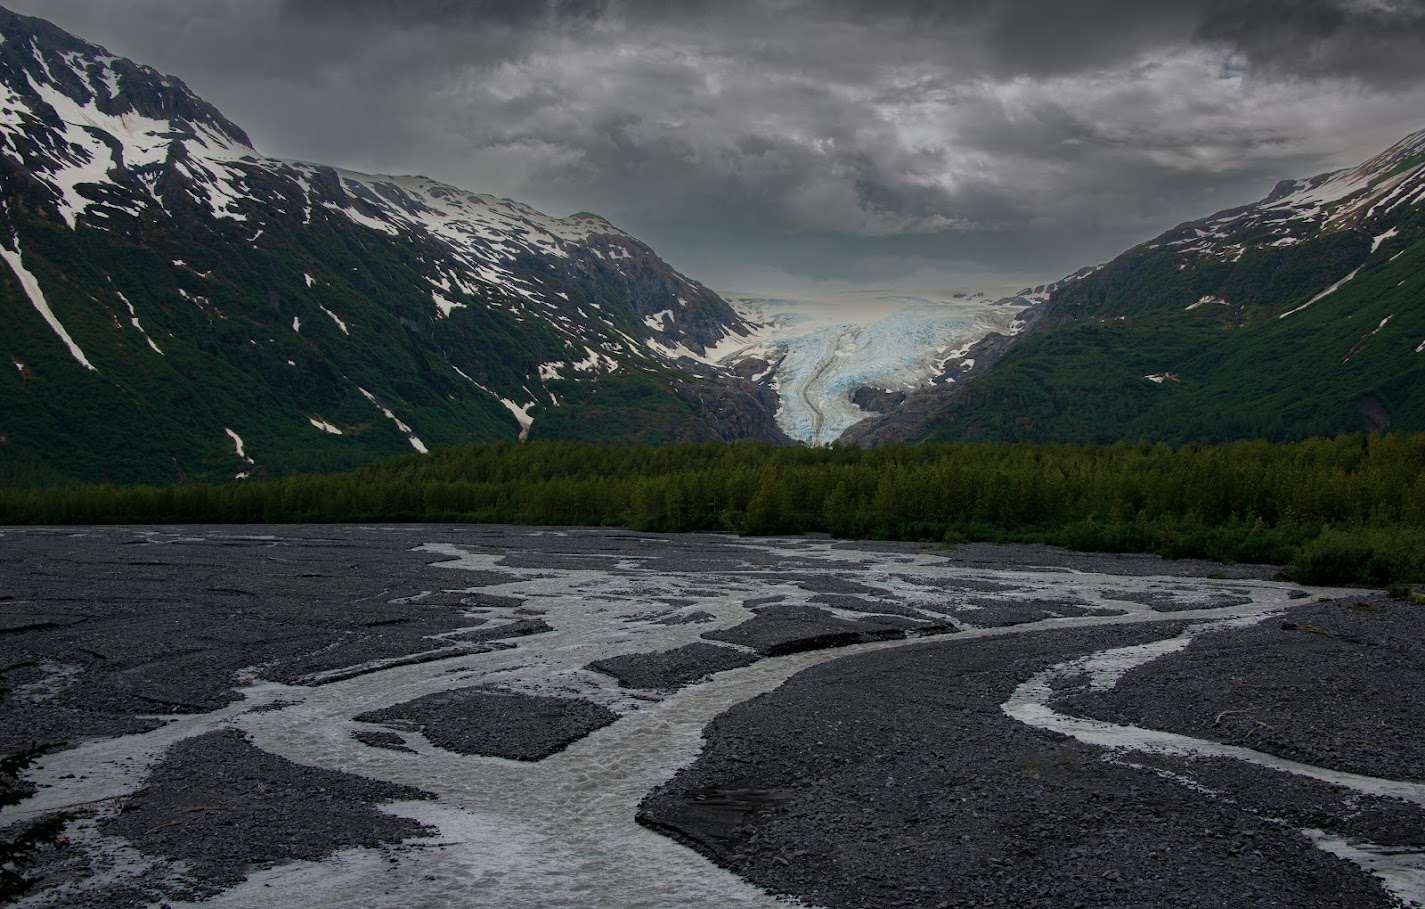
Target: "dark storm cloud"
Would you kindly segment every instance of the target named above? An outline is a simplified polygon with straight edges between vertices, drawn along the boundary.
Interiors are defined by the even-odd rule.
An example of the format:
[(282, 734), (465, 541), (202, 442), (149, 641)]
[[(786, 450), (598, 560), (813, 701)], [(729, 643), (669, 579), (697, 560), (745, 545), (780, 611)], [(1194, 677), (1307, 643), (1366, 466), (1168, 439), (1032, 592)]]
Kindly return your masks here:
[(1312, 174), (1356, 161), (1425, 123), (1425, 2), (1406, 0), (732, 0), (717, 4), (655, 0), (15, 0), (14, 5), (181, 76), (246, 128), (267, 152), (383, 172), (420, 172), (470, 188), (518, 197), (556, 213), (599, 210), (698, 276), (727, 286), (756, 280), (882, 282), (895, 276), (1000, 271), (1047, 277), (1102, 258), (1171, 224), (1261, 196), (1279, 178)]
[(1189, 42), (1235, 51), (1249, 64), (1293, 72), (1386, 78), (1425, 71), (1425, 7), (1417, 0), (1093, 0), (951, 0), (877, 0), (844, 6), (862, 24), (906, 22), (920, 33), (974, 38), (972, 46), (982, 49), (981, 65), (1024, 73), (1053, 73), (1096, 68), (1153, 50)]
[(1393, 79), (1417, 77), (1425, 71), (1425, 9), (1417, 0), (1254, 0), (1250, 3), (1232, 3), (1218, 0), (1196, 33), (1199, 40), (1223, 44), (1238, 52), (1252, 64), (1286, 72), (1313, 75), (1351, 75), (1385, 83)]
[(291, 18), (323, 22), (335, 17), (355, 17), (391, 23), (451, 26), (496, 24), (511, 27), (518, 27), (563, 20), (588, 21), (607, 14), (609, 0), (287, 0), (283, 10)]
[[(719, 4), (681, 0), (505, 0), (286, 0), (283, 7), (289, 17), (317, 22), (348, 16), (408, 27), (427, 24), (445, 27), (535, 27), (613, 21), (634, 24), (656, 22), (717, 23), (754, 35), (772, 24), (796, 26), (809, 21), (846, 22), (873, 36), (921, 36), (984, 68), (1019, 73), (1057, 73), (1104, 66), (1158, 48), (1190, 41), (1230, 49), (1251, 63), (1296, 72), (1349, 74), (1381, 79), (1425, 70), (1425, 11), (1417, 0), (1109, 0), (783, 0), (727, 0)], [(874, 55), (887, 49), (868, 45), (862, 52)], [(796, 55), (794, 43), (785, 49)]]

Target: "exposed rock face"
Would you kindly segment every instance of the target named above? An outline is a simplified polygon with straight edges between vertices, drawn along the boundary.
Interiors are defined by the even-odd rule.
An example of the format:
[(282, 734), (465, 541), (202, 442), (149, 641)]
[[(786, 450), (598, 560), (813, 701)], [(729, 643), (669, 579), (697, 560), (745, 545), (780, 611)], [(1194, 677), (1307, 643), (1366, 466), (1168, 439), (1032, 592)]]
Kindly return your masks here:
[(675, 387), (680, 399), (691, 405), (724, 441), (751, 439), (767, 440), (789, 445), (794, 443), (776, 423), (775, 417), (778, 401), (775, 391), (765, 386), (740, 378), (716, 381), (682, 381)]
[(907, 392), (872, 388), (863, 386), (855, 391), (852, 396), (852, 402), (863, 410), (879, 414), (888, 412), (903, 403), (907, 396)]

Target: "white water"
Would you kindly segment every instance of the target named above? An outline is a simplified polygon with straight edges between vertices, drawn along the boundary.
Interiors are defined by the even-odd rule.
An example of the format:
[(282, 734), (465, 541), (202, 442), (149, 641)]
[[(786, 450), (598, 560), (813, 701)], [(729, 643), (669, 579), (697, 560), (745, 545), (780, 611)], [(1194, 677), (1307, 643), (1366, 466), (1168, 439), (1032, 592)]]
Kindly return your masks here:
[[(965, 646), (982, 637), (1108, 624), (1265, 616), (1286, 606), (1291, 588), (1267, 582), (1129, 578), (1052, 569), (978, 570), (949, 565), (931, 553), (886, 555), (791, 541), (727, 541), (747, 553), (743, 565), (706, 573), (668, 571), (640, 558), (627, 558), (611, 569), (512, 569), (499, 564), (501, 557), (433, 543), (423, 551), (449, 557), (451, 588), (459, 591), (464, 570), (514, 571), (521, 580), (479, 591), (520, 596), (553, 626), (553, 632), (519, 640), (517, 648), (413, 666), (396, 666), (316, 688), (257, 682), (244, 688), (245, 700), (207, 715), (177, 719), (157, 731), (85, 745), (47, 758), (29, 776), (44, 787), (34, 799), (0, 813), (1, 824), (76, 805), (98, 805), (109, 811), (142, 785), (147, 773), (172, 743), (217, 729), (238, 728), (263, 750), (303, 764), (419, 787), (439, 796), (436, 802), (398, 803), (384, 809), (439, 828), (439, 836), (384, 850), (350, 849), (319, 862), (298, 862), (255, 873), (247, 882), (203, 905), (231, 907), (571, 907), (619, 909), (787, 906), (672, 841), (638, 827), (633, 818), (637, 801), (698, 756), (703, 727), (717, 715), (816, 664), (853, 653), (906, 645), (897, 641), (765, 660), (663, 698), (619, 690), (610, 679), (581, 669), (591, 660), (625, 653), (669, 649), (747, 619), (743, 599), (781, 594), (794, 604), (812, 595), (766, 567), (789, 555), (814, 563), (798, 573), (850, 576), (909, 605), (953, 605), (967, 596), (934, 586), (948, 580), (981, 580), (1010, 585), (1013, 590), (973, 598), (1065, 600), (1123, 610), (1123, 615), (1059, 618), (1007, 629), (975, 629), (972, 609), (956, 614), (964, 632), (944, 641)], [(415, 755), (366, 746), (352, 737), (355, 715), (429, 694), (479, 684), (595, 700), (619, 712), (620, 720), (538, 764), (462, 755), (435, 748), (419, 734), (402, 733)], [(93, 822), (75, 826), (75, 842), (100, 852), (109, 870), (88, 885), (169, 869), (93, 832)], [(1253, 597), (1249, 605), (1164, 614), (1114, 598), (1114, 590), (1175, 595), (1204, 602), (1227, 589)], [(22, 906), (82, 905), (85, 883), (60, 898), (40, 893)], [(711, 623), (667, 626), (652, 619), (694, 609), (714, 615)], [(664, 597), (692, 603), (670, 608)]]

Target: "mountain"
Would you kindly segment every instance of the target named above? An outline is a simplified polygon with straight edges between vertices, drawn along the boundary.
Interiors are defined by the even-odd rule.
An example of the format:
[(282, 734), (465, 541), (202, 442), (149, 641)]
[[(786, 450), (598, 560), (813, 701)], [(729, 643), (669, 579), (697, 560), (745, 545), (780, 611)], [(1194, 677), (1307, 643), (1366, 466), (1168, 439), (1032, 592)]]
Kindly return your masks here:
[(1115, 441), (1144, 439), (1174, 443), (1204, 443), (1243, 438), (1294, 439), (1347, 432), (1425, 429), (1425, 200), (1425, 135), (1422, 130), (1357, 167), (1280, 184), (1262, 201), (1183, 224), (1054, 290), (1027, 315), (1033, 322), (982, 377), (953, 389), (935, 389), (885, 415), (854, 426), (847, 439), (868, 443), (898, 440)]
[(95, 480), (156, 482), (237, 477), (348, 466), (378, 456), (473, 440), (564, 438), (652, 441), (757, 438), (787, 441), (774, 423), (775, 393), (704, 362), (709, 348), (748, 329), (722, 298), (668, 266), (652, 249), (594, 214), (554, 219), (511, 200), (475, 194), (422, 177), (374, 176), (262, 156), (242, 130), (175, 78), (109, 53), (46, 22), (0, 9), (0, 310), (8, 329), (0, 346), (0, 482)]

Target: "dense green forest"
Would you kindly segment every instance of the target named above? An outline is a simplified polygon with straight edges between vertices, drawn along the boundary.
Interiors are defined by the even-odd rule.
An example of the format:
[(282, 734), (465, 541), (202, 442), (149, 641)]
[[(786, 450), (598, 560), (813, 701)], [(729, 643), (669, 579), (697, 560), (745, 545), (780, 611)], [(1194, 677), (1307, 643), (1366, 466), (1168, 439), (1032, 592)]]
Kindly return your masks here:
[(745, 534), (829, 533), (840, 537), (932, 541), (1046, 542), (1083, 550), (1152, 552), (1167, 556), (1284, 564), (1299, 582), (1385, 584), (1425, 580), (1425, 434), (1344, 436), (1296, 443), (1236, 442), (1215, 446), (974, 444), (789, 449), (762, 443), (628, 446), (546, 442), (475, 444), (391, 459), (337, 475), (308, 475), (219, 485), (87, 486), (0, 490), (0, 522), (11, 524), (162, 523), (264, 523), (401, 521), (623, 526), (650, 531), (729, 531)]

